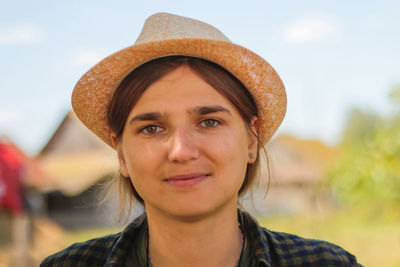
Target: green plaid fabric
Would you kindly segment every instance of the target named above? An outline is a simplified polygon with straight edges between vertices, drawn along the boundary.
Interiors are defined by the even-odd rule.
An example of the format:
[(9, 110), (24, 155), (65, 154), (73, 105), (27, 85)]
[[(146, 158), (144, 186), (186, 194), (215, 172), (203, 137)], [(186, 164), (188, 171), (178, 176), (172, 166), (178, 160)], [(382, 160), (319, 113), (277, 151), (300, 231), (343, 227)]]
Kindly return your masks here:
[[(281, 267), (290, 266), (318, 267), (325, 266), (362, 266), (357, 263), (355, 256), (335, 245), (324, 241), (302, 238), (295, 235), (270, 231), (264, 228), (259, 226), (255, 219), (245, 212), (238, 211), (239, 220), (242, 226), (243, 231), (247, 241), (247, 258), (243, 262), (250, 262), (249, 267), (273, 267), (277, 266)], [(147, 223), (146, 216), (142, 215), (125, 228), (123, 232), (116, 234), (94, 239), (81, 243), (74, 244), (64, 250), (59, 252), (44, 259), (40, 266), (43, 267), (89, 267), (93, 266), (116, 267), (124, 267), (126, 262), (131, 266), (145, 267), (147, 258), (143, 235), (147, 230)]]

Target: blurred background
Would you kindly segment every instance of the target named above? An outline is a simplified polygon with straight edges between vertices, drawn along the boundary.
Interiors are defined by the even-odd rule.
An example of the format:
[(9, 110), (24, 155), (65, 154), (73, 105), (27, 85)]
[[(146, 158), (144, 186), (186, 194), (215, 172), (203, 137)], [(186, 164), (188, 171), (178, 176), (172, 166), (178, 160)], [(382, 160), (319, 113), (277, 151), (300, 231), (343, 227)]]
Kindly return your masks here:
[(271, 230), (289, 232), (306, 237), (322, 239), (338, 244), (357, 256), (359, 261), (366, 266), (400, 266), (400, 2), (395, 0), (305, 1), (235, 1), (93, 1), (8, 1), (0, 0), (0, 266), (37, 266), (44, 257), (75, 242), (118, 231), (125, 225), (115, 221), (115, 198), (111, 198), (102, 206), (96, 205), (102, 197), (100, 187), (119, 169), (114, 152), (86, 129), (71, 111), (70, 98), (75, 83), (94, 64), (110, 54), (133, 44), (148, 16), (157, 12), (167, 12), (199, 19), (218, 28), (234, 42), (250, 49), (265, 58), (279, 73), (287, 89), (288, 107), (286, 118), (274, 138), (267, 146), (270, 172), (265, 160), (258, 185), (244, 197), (241, 204)]

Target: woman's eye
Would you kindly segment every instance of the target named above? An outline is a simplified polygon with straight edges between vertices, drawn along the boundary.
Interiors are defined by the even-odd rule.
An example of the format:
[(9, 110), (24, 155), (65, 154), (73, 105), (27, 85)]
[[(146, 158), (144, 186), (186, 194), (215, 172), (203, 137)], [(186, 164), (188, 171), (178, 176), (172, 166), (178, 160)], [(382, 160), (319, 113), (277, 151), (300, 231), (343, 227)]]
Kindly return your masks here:
[(155, 125), (150, 125), (148, 126), (147, 126), (143, 128), (142, 128), (140, 132), (145, 134), (148, 135), (152, 135), (157, 133), (161, 131), (163, 129), (159, 126)]
[(207, 120), (203, 120), (201, 123), (201, 126), (208, 128), (212, 128), (218, 126), (216, 125), (220, 124), (220, 122), (216, 120), (212, 119), (205, 119)]

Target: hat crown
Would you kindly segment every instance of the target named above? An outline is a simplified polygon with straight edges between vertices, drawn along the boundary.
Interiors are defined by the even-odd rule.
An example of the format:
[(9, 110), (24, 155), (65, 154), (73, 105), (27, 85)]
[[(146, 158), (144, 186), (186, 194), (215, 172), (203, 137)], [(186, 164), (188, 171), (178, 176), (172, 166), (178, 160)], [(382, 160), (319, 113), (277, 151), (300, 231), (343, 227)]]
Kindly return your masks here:
[(223, 33), (214, 27), (206, 23), (189, 18), (166, 13), (158, 13), (151, 16), (147, 19), (139, 36), (135, 43), (135, 45), (149, 42), (153, 42), (171, 39), (184, 39), (188, 38), (201, 39), (207, 39), (231, 42)]

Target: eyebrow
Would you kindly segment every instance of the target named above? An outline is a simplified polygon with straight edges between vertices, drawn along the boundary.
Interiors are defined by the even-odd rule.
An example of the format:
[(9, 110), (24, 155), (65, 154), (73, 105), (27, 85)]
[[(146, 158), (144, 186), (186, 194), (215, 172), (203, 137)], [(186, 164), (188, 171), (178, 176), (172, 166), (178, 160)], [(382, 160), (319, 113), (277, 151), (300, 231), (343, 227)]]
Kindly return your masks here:
[(214, 105), (216, 106), (202, 106), (196, 107), (188, 112), (191, 113), (196, 113), (200, 115), (206, 115), (212, 113), (224, 112), (230, 114), (228, 115), (232, 115), (232, 113), (227, 109), (226, 108), (219, 105)]
[[(196, 107), (190, 110), (189, 111), (190, 115), (192, 113), (196, 113), (200, 115), (205, 115), (213, 113), (224, 112), (230, 115), (232, 115), (232, 113), (227, 109), (221, 106), (217, 105), (213, 106), (202, 106)], [(162, 118), (167, 116), (162, 114), (158, 112), (150, 112), (148, 113), (138, 114), (129, 121), (129, 125), (136, 121), (149, 121), (158, 120)]]
[(136, 121), (147, 121), (158, 120), (162, 117), (161, 113), (157, 112), (148, 112), (150, 113), (145, 113), (137, 115), (130, 120), (129, 123), (130, 124), (131, 124)]

